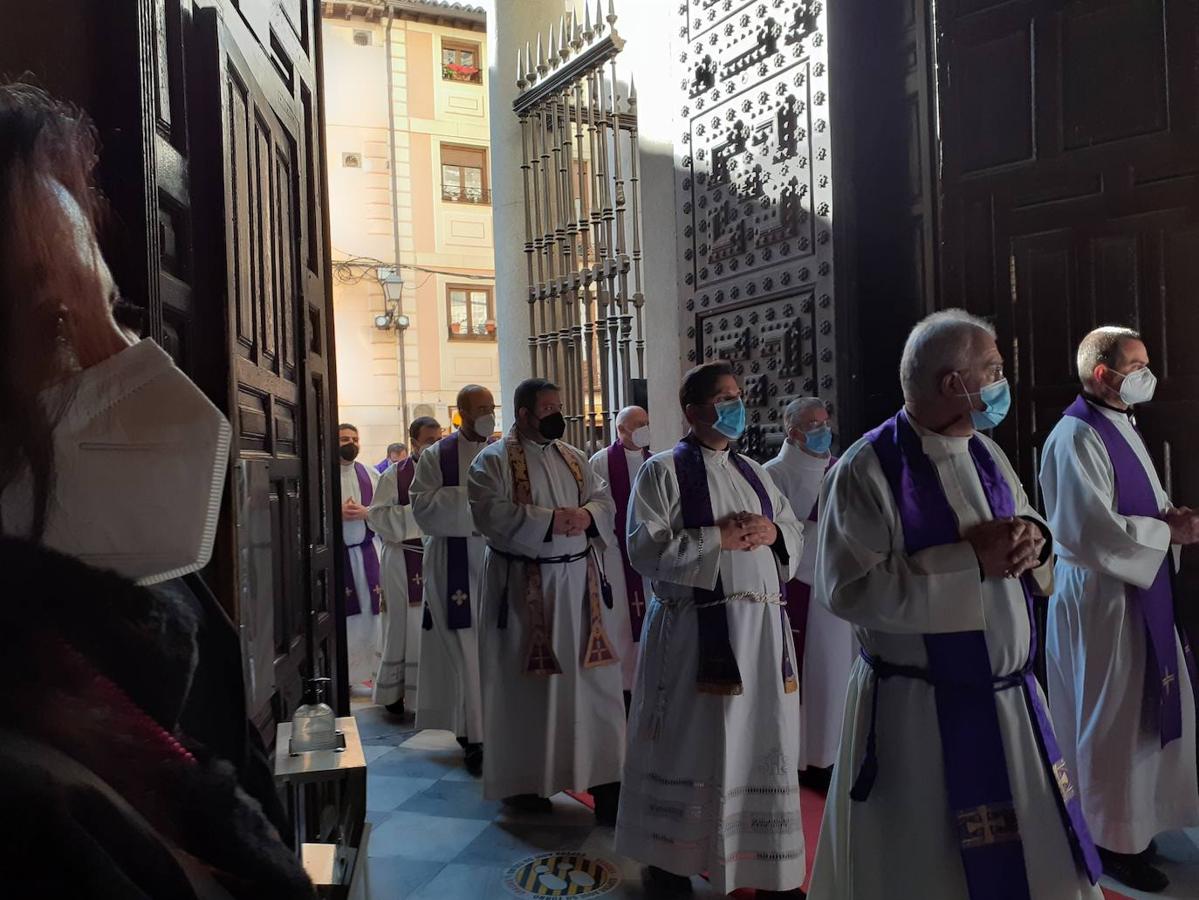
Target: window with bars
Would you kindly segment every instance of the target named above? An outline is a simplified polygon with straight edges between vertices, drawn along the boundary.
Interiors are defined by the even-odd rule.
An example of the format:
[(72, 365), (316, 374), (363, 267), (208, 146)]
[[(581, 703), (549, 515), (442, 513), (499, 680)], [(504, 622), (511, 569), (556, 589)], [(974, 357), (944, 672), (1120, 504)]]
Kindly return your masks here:
[(441, 150), (442, 184), (442, 200), (449, 202), (480, 204), (490, 204), (490, 197), (488, 178), (487, 152), (484, 148), (447, 145), (442, 145)]
[(442, 72), (443, 80), (475, 84), (482, 84), (482, 74), (479, 45), (470, 43), (445, 41), (442, 44)]
[(475, 340), (494, 341), (496, 337), (496, 326), (494, 311), (493, 291), (491, 287), (485, 287), (462, 285), (447, 285), (447, 303), (450, 340)]

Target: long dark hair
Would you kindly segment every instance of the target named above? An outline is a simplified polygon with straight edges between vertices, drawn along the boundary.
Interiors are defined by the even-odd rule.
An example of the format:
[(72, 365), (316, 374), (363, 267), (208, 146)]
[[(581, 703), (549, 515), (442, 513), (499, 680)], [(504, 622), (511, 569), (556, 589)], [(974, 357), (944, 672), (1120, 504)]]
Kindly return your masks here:
[(80, 346), (91, 339), (86, 326), (72, 327), (75, 307), (104, 301), (98, 276), (79, 261), (77, 228), (55, 195), (56, 183), (75, 199), (89, 228), (94, 228), (99, 203), (91, 183), (96, 157), (95, 129), (82, 111), (56, 100), (37, 87), (21, 81), (0, 85), (0, 494), (28, 472), (33, 502), (29, 536), (37, 540), (43, 535), (54, 477), (53, 440), (54, 412), (46, 409), (40, 396), (43, 389), (68, 374)]

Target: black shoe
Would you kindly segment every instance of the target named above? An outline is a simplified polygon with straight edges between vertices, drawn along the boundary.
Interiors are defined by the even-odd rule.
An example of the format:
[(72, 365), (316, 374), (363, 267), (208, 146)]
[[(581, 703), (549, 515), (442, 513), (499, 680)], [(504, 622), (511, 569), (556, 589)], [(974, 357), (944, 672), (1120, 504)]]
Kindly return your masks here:
[(399, 718), (403, 718), (407, 715), (403, 699), (402, 699), (393, 703), (385, 705), (385, 709), (391, 714)]
[(553, 804), (549, 799), (532, 794), (521, 794), (504, 798), (502, 801), (503, 805), (517, 811), (541, 814), (550, 814), (553, 810)]
[(797, 888), (787, 891), (759, 890), (755, 890), (755, 897), (759, 900), (806, 900), (806, 894), (801, 888)]
[(693, 892), (692, 885), (690, 878), (672, 873), (654, 866), (649, 866), (642, 870), (642, 883), (646, 896), (652, 900), (671, 900), (675, 898), (691, 896)]
[(455, 739), (459, 745), (463, 750), (467, 750), (469, 746), (469, 742), (467, 737), (463, 736), (460, 736)]
[(1151, 862), (1159, 857), (1158, 846), (1155, 839), (1151, 839), (1147, 848), (1136, 855), (1147, 862)]
[(801, 785), (827, 795), (833, 770), (831, 766), (827, 768), (808, 767), (799, 773), (799, 781)]
[(483, 767), (483, 745), (480, 743), (468, 743), (465, 747), (465, 752), (464, 756), (466, 768), (473, 776), (478, 777), (482, 775)]
[(615, 827), (619, 808), (620, 790), (620, 782), (616, 782), (593, 787), (589, 790), (594, 802), (594, 811), (597, 824), (609, 827)]
[(1148, 893), (1159, 893), (1169, 886), (1169, 880), (1165, 874), (1147, 862), (1143, 854), (1121, 854), (1099, 847), (1098, 850), (1103, 866), (1104, 873), (1115, 880), (1131, 888)]

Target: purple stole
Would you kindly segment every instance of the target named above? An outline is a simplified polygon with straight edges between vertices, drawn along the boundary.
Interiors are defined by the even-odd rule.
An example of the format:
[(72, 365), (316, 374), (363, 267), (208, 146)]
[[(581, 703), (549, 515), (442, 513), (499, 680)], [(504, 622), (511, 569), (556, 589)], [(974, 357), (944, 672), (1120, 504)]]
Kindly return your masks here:
[[(699, 651), (697, 669), (697, 688), (699, 692), (724, 695), (741, 695), (744, 689), (737, 661), (730, 642), (724, 589), (719, 572), (713, 589), (694, 588), (698, 630)], [(687, 530), (715, 526), (715, 520), (707, 479), (702, 444), (690, 433), (674, 447), (673, 458), (679, 487), (682, 523)], [(773, 521), (773, 508), (767, 491), (751, 465), (741, 456), (730, 450), (729, 457), (735, 468), (750, 485), (760, 502), (762, 515)], [(787, 694), (795, 692), (798, 687), (786, 640), (784, 638), (781, 674)], [(780, 622), (785, 637), (787, 622), (785, 610), (780, 606)]]
[[(1179, 676), (1179, 663), (1175, 639), (1179, 634), (1184, 650), (1184, 658), (1191, 681), (1195, 685), (1195, 664), (1188, 638), (1176, 626), (1170, 564), (1171, 555), (1168, 549), (1153, 583), (1146, 590), (1126, 583), (1126, 590), (1133, 608), (1139, 609), (1148, 638), (1145, 681), (1147, 708), (1152, 712), (1159, 731), (1162, 748), (1182, 736), (1182, 712), (1180, 691), (1176, 683)], [(1139, 458), (1116, 426), (1099, 410), (1080, 395), (1065, 412), (1066, 416), (1077, 418), (1093, 428), (1105, 446), (1114, 472), (1117, 512), (1123, 516), (1137, 516), (1158, 519), (1162, 518), (1153, 486)]]
[[(380, 563), (374, 544), (374, 532), (364, 520), (366, 536), (363, 542), (354, 546), (360, 547), (362, 551), (366, 578), (371, 595), (370, 602), (372, 615), (379, 613), (380, 582)], [(346, 596), (346, 615), (357, 615), (363, 610), (349, 561), (350, 544), (345, 546)], [(361, 505), (369, 507), (373, 499), (373, 487), (367, 470), (361, 463), (353, 462), (360, 489)]]
[[(628, 469), (623, 444), (618, 440), (607, 449), (608, 483), (616, 506), (615, 532), (622, 560), (633, 641), (639, 643), (646, 609), (646, 599), (644, 593), (644, 581), (641, 576), (631, 565), (627, 549), (627, 516), (631, 488)], [(642, 449), (643, 459), (648, 459), (651, 453), (646, 449)]]
[(386, 458), (374, 466), (376, 470), (379, 474), (383, 474), (389, 466), (390, 468), (391, 463), (389, 459)]
[[(785, 586), (786, 613), (789, 621), (795, 647), (797, 679), (802, 699), (803, 664), (806, 644), (806, 629), (811, 597), (811, 587), (797, 579), (790, 579)], [(818, 517), (819, 499), (816, 500), (805, 522), (815, 525)], [(825, 470), (825, 475), (837, 461), (837, 457), (831, 457)]]
[[(472, 627), (470, 599), (470, 572), (468, 546), (466, 537), (450, 537), (446, 539), (447, 549), (446, 584), (445, 590), (447, 626), (449, 630), (458, 630)], [(458, 455), (459, 433), (455, 432), (440, 441), (437, 448), (443, 487), (460, 487), (459, 459)]]
[[(1006, 676), (993, 676), (984, 630), (923, 636), (930, 668), (923, 670), (868, 659), (876, 673), (874, 704), (877, 709), (881, 680), (893, 676), (920, 678), (933, 685), (950, 811), (956, 826), (970, 900), (1027, 900), (1030, 894), (995, 697), (996, 692), (1020, 686), (1037, 731), (1038, 743), (1047, 772), (1056, 786), (1060, 812), (1076, 861), (1096, 884), (1102, 869), (1031, 668), (1037, 642), (1032, 596), (1026, 579), (1022, 581), (1031, 631), (1029, 659), (1021, 670)], [(930, 547), (960, 542), (959, 525), (934, 468), (904, 411), (867, 435), (888, 482), (904, 532), (905, 550), (909, 555)], [(979, 437), (970, 439), (969, 450), (994, 519), (1012, 518), (1016, 511), (1010, 486)], [(878, 768), (873, 720), (862, 767), (850, 796), (860, 802), (867, 798)]]
[[(423, 544), (418, 538), (402, 542), (408, 585), (408, 607), (421, 607), (423, 600)], [(410, 505), (410, 488), (414, 479), (416, 460), (411, 455), (397, 464), (397, 499), (400, 506)]]

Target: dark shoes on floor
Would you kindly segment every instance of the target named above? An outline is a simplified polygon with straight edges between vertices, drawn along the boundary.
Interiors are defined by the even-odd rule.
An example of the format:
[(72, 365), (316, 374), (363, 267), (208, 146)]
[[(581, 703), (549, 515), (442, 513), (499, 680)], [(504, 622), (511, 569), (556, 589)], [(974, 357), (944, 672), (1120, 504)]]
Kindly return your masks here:
[(399, 718), (404, 718), (407, 714), (404, 702), (402, 699), (394, 703), (385, 705), (387, 712)]
[(1097, 848), (1103, 865), (1104, 873), (1115, 880), (1131, 888), (1148, 893), (1159, 893), (1169, 886), (1169, 880), (1163, 872), (1152, 865), (1150, 861), (1156, 853), (1156, 846), (1152, 844), (1147, 850), (1139, 854), (1121, 854), (1101, 848)]
[(480, 743), (468, 743), (464, 745), (464, 756), (466, 768), (473, 776), (478, 777), (482, 775), (483, 767), (483, 745)]
[(650, 900), (673, 900), (677, 898), (688, 897), (692, 895), (693, 891), (690, 878), (672, 873), (654, 866), (649, 866), (642, 870), (642, 882), (646, 897)]
[(615, 782), (590, 788), (590, 793), (594, 802), (594, 811), (597, 823), (602, 826), (615, 827), (619, 808), (620, 788), (620, 782)]
[(755, 897), (759, 900), (806, 900), (806, 894), (801, 888), (796, 888), (791, 890), (785, 891), (759, 890), (755, 891)]
[(547, 798), (531, 794), (521, 794), (508, 797), (502, 800), (503, 805), (514, 810), (527, 813), (550, 814), (553, 810), (552, 802)]

